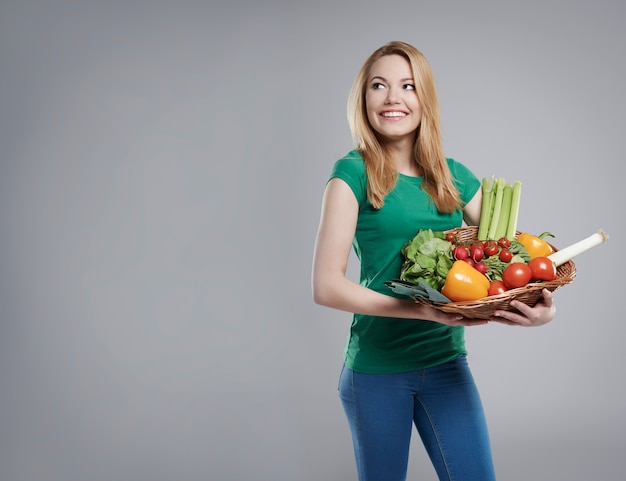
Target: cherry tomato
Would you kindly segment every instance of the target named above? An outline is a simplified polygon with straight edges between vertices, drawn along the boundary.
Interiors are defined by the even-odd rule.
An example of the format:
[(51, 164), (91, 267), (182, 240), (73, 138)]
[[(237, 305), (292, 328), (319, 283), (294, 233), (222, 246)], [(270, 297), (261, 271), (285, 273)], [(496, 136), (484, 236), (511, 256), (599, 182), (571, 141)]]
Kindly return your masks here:
[(532, 280), (536, 280), (549, 281), (556, 279), (556, 268), (554, 264), (551, 260), (546, 257), (540, 256), (532, 259), (528, 262), (528, 266), (529, 266), (532, 272)]
[(510, 241), (509, 239), (505, 237), (501, 237), (497, 242), (498, 245), (503, 248), (509, 248), (510, 246)]
[(445, 236), (446, 240), (451, 243), (454, 244), (456, 244), (456, 237), (454, 232), (447, 232)]
[(488, 270), (488, 268), (487, 264), (484, 263), (486, 262), (478, 261), (480, 262), (475, 262), (474, 267), (477, 270), (483, 274), (486, 274)]
[(452, 253), (453, 257), (458, 260), (464, 260), (468, 258), (469, 256), (469, 252), (466, 246), (462, 245), (458, 245), (453, 249)]
[(502, 274), (502, 280), (507, 288), (510, 289), (522, 287), (529, 283), (532, 277), (532, 271), (528, 264), (521, 262), (514, 262), (505, 268)]
[(488, 291), (488, 296), (498, 295), (499, 294), (503, 293), (508, 290), (506, 286), (503, 281), (498, 280), (490, 281), (490, 285)]
[(510, 262), (512, 259), (513, 255), (510, 250), (506, 248), (502, 248), (499, 253), (499, 257), (502, 262)]
[(497, 244), (495, 241), (490, 239), (491, 240), (486, 240), (484, 243), (484, 254), (488, 256), (492, 256), (498, 253), (499, 249)]

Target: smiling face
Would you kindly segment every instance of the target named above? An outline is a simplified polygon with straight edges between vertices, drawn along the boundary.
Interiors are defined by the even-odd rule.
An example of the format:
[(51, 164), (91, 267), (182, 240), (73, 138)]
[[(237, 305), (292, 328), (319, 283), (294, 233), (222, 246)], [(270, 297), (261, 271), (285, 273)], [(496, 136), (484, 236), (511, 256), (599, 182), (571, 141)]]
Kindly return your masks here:
[(412, 70), (408, 61), (400, 55), (393, 54), (384, 56), (374, 62), (371, 67), (367, 81), (365, 99), (368, 120), (375, 131), (391, 142), (407, 141), (414, 142), (416, 133), (421, 121), (421, 110), (415, 87)]

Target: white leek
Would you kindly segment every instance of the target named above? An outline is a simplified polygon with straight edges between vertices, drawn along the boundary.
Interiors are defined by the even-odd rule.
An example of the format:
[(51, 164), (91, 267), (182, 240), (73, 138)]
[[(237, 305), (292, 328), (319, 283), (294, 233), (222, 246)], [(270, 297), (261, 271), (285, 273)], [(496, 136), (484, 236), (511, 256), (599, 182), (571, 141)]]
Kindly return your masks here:
[(609, 237), (601, 228), (599, 231), (588, 237), (569, 246), (555, 252), (549, 255), (548, 258), (552, 260), (557, 268), (558, 267), (567, 262), (576, 256), (592, 248), (608, 241)]

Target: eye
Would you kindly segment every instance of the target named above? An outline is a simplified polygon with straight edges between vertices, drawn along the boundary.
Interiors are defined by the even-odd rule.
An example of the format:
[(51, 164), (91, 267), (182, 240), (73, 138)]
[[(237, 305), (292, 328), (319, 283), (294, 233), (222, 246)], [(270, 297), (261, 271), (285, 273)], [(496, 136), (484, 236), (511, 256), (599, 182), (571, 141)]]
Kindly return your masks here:
[(379, 82), (374, 82), (372, 85), (372, 89), (376, 90), (377, 89), (381, 89), (386, 87), (381, 83)]
[(406, 84), (402, 87), (406, 90), (415, 90), (415, 86), (412, 84)]

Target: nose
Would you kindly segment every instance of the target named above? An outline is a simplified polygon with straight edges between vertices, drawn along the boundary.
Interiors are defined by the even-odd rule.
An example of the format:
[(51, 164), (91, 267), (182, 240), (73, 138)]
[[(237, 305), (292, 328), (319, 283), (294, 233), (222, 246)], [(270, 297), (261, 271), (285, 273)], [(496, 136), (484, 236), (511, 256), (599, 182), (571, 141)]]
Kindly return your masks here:
[(392, 87), (387, 90), (387, 93), (386, 102), (391, 104), (395, 103), (399, 103), (400, 99), (399, 98), (398, 88)]

